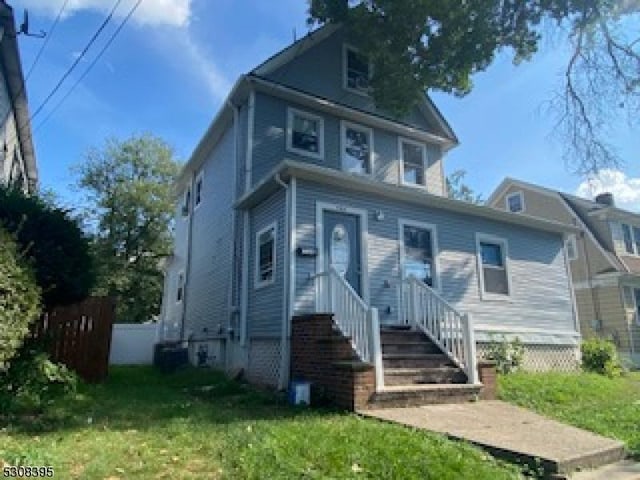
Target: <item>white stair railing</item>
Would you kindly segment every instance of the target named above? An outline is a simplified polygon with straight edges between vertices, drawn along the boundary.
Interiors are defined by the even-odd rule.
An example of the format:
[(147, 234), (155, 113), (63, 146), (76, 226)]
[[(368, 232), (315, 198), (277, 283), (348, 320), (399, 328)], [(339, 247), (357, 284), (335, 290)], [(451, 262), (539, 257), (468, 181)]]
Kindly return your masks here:
[(376, 388), (379, 390), (383, 388), (384, 382), (378, 310), (374, 307), (370, 307), (358, 294), (340, 273), (334, 268), (330, 266), (329, 271), (317, 275), (320, 280), (320, 310), (332, 313), (337, 326), (343, 335), (350, 338), (353, 349), (361, 360), (374, 365), (376, 376)]
[(424, 332), (450, 359), (466, 373), (469, 383), (474, 384), (478, 383), (476, 348), (472, 320), (469, 315), (460, 313), (436, 292), (426, 284), (412, 276), (403, 282), (403, 309), (404, 318), (409, 324), (414, 325)]

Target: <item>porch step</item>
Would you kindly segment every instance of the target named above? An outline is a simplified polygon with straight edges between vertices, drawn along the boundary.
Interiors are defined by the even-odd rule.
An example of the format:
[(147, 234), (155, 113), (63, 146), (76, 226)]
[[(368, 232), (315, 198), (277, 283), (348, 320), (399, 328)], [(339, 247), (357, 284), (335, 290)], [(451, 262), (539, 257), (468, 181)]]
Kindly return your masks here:
[(437, 367), (433, 368), (390, 368), (384, 370), (384, 380), (386, 386), (393, 386), (404, 385), (406, 386), (418, 384), (461, 384), (466, 383), (467, 379), (466, 374), (456, 367)]
[(409, 368), (423, 368), (421, 369), (439, 367), (456, 367), (447, 356), (441, 353), (414, 353), (410, 354), (406, 353), (400, 353), (398, 354), (383, 354), (383, 365), (385, 369)]
[(383, 391), (375, 393), (373, 397), (369, 403), (368, 408), (392, 408), (418, 406), (433, 404), (460, 403), (475, 401), (481, 389), (481, 385), (457, 384), (436, 384), (432, 385), (394, 386), (385, 387)]
[(402, 330), (390, 329), (387, 327), (382, 327), (380, 331), (381, 344), (390, 343), (421, 342), (433, 343), (424, 333), (414, 330)]
[(440, 349), (432, 342), (420, 341), (387, 341), (382, 343), (382, 353), (385, 354), (429, 354), (427, 353), (437, 354), (441, 353)]

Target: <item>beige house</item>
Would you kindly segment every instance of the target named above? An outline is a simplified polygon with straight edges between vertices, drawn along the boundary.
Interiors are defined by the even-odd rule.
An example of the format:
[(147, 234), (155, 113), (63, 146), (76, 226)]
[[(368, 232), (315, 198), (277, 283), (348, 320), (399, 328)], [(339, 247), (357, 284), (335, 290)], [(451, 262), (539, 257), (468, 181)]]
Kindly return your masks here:
[(602, 193), (592, 201), (510, 178), (506, 178), (488, 199), (489, 206), (500, 209), (561, 222), (582, 228), (582, 233), (567, 235), (566, 240), (566, 255), (571, 266), (575, 302), (583, 337), (599, 336), (613, 339), (624, 359), (640, 366), (640, 214), (617, 208), (612, 193)]
[(17, 42), (17, 35), (12, 7), (0, 0), (0, 184), (12, 184), (27, 192), (34, 192), (37, 186), (37, 172), (25, 84)]

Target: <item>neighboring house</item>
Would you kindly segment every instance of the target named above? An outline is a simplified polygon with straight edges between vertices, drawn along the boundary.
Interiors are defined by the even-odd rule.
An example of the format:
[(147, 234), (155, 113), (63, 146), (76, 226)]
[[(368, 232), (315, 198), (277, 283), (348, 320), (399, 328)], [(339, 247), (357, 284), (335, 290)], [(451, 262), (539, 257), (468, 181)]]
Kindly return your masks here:
[(350, 339), (357, 356), (376, 365), (377, 387), (382, 388), (381, 369), (392, 356), (384, 352), (382, 361), (376, 326), (410, 325), (428, 334), (465, 373), (468, 382), (475, 382), (475, 345), (483, 353), (491, 336), (522, 339), (526, 346), (525, 362), (529, 368), (572, 368), (576, 364), (579, 340), (564, 249), (564, 236), (578, 229), (555, 222), (456, 201), (446, 198), (443, 157), (459, 140), (426, 94), (405, 117), (399, 120), (376, 108), (368, 93), (369, 63), (357, 52), (343, 28), (327, 26), (304, 37), (239, 79), (183, 170), (177, 186), (175, 252), (167, 267), (162, 316), (162, 338), (189, 342), (193, 361), (204, 358), (227, 369), (242, 367), (250, 380), (282, 387), (288, 385), (292, 316), (317, 312), (334, 312), (339, 329)]
[(581, 331), (583, 337), (599, 336), (613, 339), (622, 355), (640, 365), (640, 214), (616, 208), (613, 195), (609, 193), (600, 194), (593, 201), (512, 179), (507, 177), (498, 187), (488, 200), (488, 205), (515, 213), (539, 217), (580, 227), (581, 233), (568, 236), (566, 247), (571, 269)]
[(35, 191), (38, 181), (36, 164), (27, 99), (26, 90), (17, 42), (17, 35), (12, 8), (4, 2), (0, 0), (0, 154), (0, 184), (10, 184), (18, 187), (27, 192)]

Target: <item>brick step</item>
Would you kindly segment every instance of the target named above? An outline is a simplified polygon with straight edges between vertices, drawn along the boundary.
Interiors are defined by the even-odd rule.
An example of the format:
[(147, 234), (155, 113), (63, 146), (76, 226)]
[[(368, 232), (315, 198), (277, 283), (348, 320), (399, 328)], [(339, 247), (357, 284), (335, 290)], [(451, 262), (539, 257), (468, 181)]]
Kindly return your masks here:
[(422, 353), (418, 354), (404, 354), (383, 354), (383, 365), (385, 369), (404, 368), (429, 368), (438, 367), (455, 366), (447, 356), (441, 353), (437, 354), (426, 354)]
[(479, 385), (457, 384), (445, 385), (437, 384), (435, 385), (395, 386), (386, 387), (383, 391), (375, 393), (373, 397), (370, 401), (367, 408), (373, 409), (378, 408), (392, 408), (418, 406), (431, 404), (460, 403), (475, 401), (482, 387)]
[(467, 382), (467, 378), (465, 373), (457, 367), (436, 367), (432, 368), (421, 368), (423, 369), (409, 368), (385, 369), (384, 374), (385, 385), (392, 386), (422, 384), (462, 384)]
[(442, 353), (440, 349), (432, 342), (419, 341), (403, 342), (400, 341), (396, 342), (382, 342), (382, 354), (403, 354), (438, 353)]
[(380, 333), (381, 343), (392, 343), (415, 342), (425, 342), (432, 343), (430, 339), (423, 333), (419, 331), (413, 330), (383, 330), (381, 329)]

